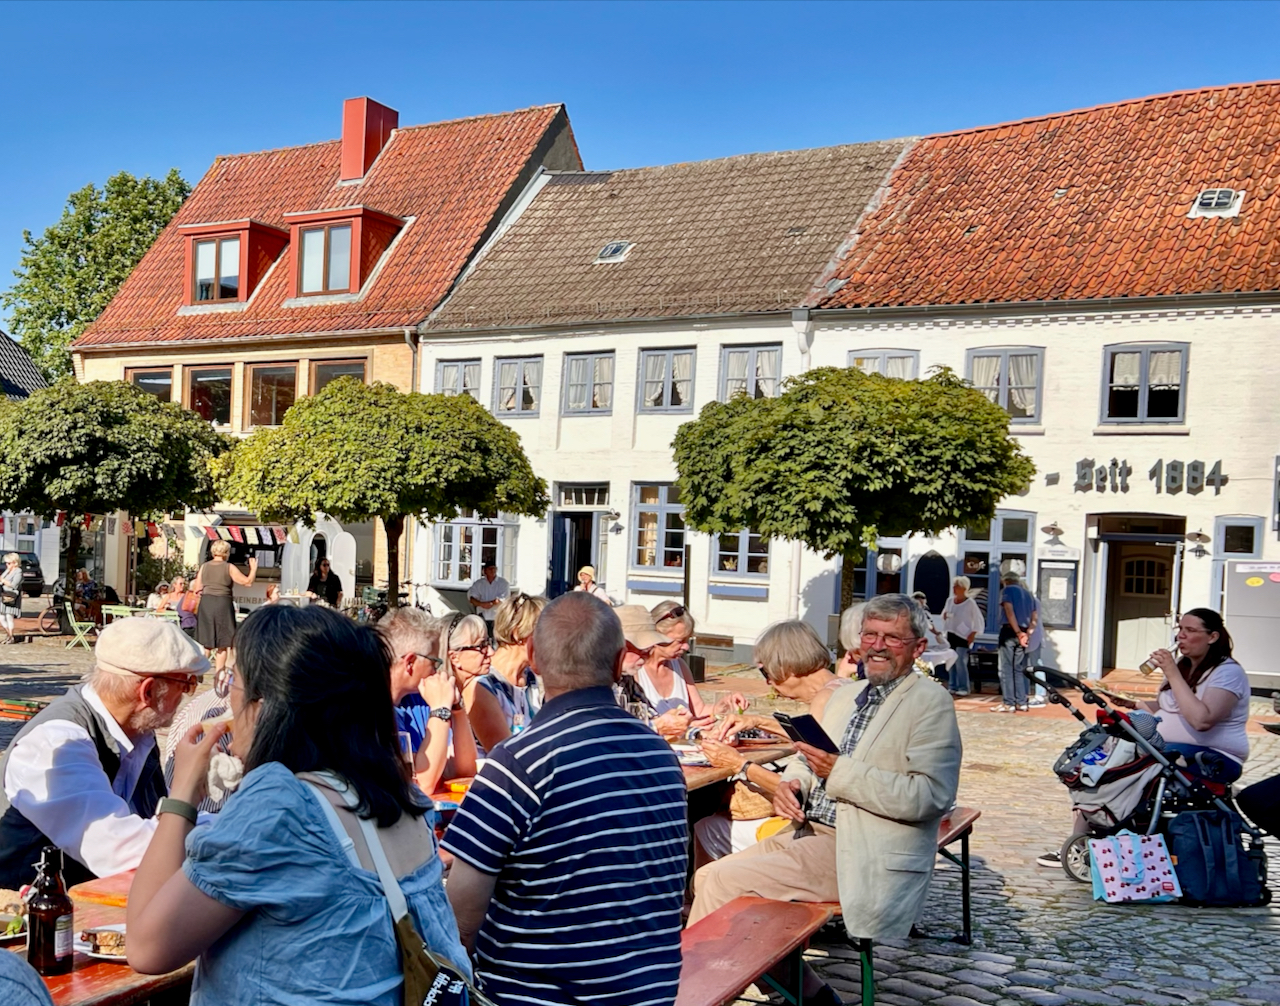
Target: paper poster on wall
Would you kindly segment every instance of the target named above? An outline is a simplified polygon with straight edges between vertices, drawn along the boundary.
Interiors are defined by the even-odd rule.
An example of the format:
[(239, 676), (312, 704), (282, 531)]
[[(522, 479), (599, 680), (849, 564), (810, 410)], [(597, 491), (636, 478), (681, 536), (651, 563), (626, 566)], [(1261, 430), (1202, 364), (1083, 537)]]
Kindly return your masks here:
[(1047, 600), (1058, 601), (1067, 600), (1067, 581), (1061, 577), (1055, 577), (1048, 583)]

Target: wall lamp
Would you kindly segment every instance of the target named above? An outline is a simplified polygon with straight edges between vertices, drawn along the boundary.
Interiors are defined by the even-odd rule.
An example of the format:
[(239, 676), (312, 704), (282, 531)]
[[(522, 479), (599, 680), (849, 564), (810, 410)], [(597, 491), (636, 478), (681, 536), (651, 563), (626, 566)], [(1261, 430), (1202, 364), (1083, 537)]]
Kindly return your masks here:
[(1191, 554), (1198, 558), (1204, 558), (1208, 553), (1204, 546), (1211, 541), (1210, 537), (1201, 531), (1197, 530), (1186, 535), (1187, 540), (1195, 544)]

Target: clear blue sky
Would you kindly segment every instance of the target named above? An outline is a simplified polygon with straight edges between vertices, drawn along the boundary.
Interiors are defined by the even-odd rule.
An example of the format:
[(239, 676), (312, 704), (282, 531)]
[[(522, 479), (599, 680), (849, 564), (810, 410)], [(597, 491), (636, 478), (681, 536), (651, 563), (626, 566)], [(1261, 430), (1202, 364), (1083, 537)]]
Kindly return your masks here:
[(24, 227), (37, 233), (57, 219), (68, 192), (121, 170), (158, 176), (174, 165), (194, 184), (217, 155), (311, 142), (339, 136), (341, 99), (366, 94), (399, 110), (401, 124), (413, 124), (553, 102), (565, 102), (587, 168), (616, 168), (943, 131), (1187, 88), (1280, 77), (1280, 5), (1269, 3), (767, 3), (713, 3), (186, 3), (0, 4), (0, 102), (0, 289), (10, 286)]

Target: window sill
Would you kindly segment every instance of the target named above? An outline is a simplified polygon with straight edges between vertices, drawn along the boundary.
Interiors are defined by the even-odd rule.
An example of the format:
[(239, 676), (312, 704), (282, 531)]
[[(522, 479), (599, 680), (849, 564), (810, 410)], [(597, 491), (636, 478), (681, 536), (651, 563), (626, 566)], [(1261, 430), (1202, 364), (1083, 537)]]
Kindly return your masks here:
[(727, 599), (768, 600), (769, 588), (767, 583), (758, 583), (745, 582), (737, 584), (711, 583), (708, 588), (709, 596)]
[(668, 416), (692, 415), (695, 410), (690, 406), (689, 408), (671, 409), (662, 409), (642, 408), (637, 410), (637, 415)]
[(561, 413), (561, 417), (566, 419), (608, 417), (612, 415), (612, 409), (601, 409), (599, 410), (571, 411), (565, 411)]
[(179, 307), (177, 313), (179, 317), (190, 316), (197, 316), (222, 313), (236, 313), (245, 311), (248, 306), (248, 301), (237, 301), (233, 302), (189, 305)]
[(286, 308), (294, 308), (355, 303), (360, 299), (360, 293), (342, 292), (343, 293), (319, 294), (307, 295), (288, 298), (283, 302), (282, 307)]
[(500, 419), (539, 419), (540, 413), (527, 411), (521, 412), (509, 411), (505, 412), (493, 411), (493, 417)]
[(1188, 426), (1176, 423), (1166, 424), (1137, 423), (1131, 424), (1117, 423), (1100, 425), (1094, 428), (1093, 435), (1100, 436), (1132, 435), (1149, 436), (1189, 436), (1191, 431)]
[(683, 577), (676, 579), (638, 579), (633, 576), (629, 576), (626, 581), (626, 587), (628, 591), (640, 593), (649, 593), (679, 596), (683, 593)]
[(1041, 436), (1045, 435), (1045, 428), (1041, 425), (1030, 424), (1024, 425), (1015, 424), (1011, 423), (1009, 429), (1010, 435), (1017, 436)]

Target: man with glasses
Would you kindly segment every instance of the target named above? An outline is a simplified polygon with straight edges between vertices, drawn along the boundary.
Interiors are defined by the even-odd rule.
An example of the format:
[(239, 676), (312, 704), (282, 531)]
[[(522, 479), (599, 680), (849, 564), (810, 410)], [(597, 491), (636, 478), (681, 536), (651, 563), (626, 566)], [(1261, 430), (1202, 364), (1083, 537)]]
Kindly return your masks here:
[[(689, 921), (694, 922), (739, 896), (750, 895), (785, 901), (840, 901), (849, 936), (876, 940), (906, 937), (924, 904), (933, 872), (938, 823), (955, 802), (961, 755), (961, 743), (953, 703), (947, 692), (913, 670), (914, 661), (925, 650), (926, 613), (906, 594), (886, 594), (866, 603), (860, 640), (867, 679), (835, 691), (826, 705), (821, 724), (840, 752), (833, 755), (801, 742), (796, 746), (803, 757), (788, 765), (774, 799), (774, 813), (793, 822), (792, 827), (750, 848), (702, 868), (695, 876), (695, 899)], [(841, 1002), (814, 972), (806, 971), (804, 1002), (822, 1006)]]
[(95, 666), (82, 684), (74, 686), (34, 717), (17, 735), (0, 761), (3, 794), (0, 798), (0, 887), (17, 888), (32, 881), (42, 848), (51, 844), (64, 850), (64, 878), (68, 885), (138, 867), (156, 827), (155, 813), (166, 794), (154, 733), (170, 725), (184, 696), (193, 692), (210, 665), (202, 650), (175, 625), (155, 618), (116, 619), (101, 632), (95, 651)]

